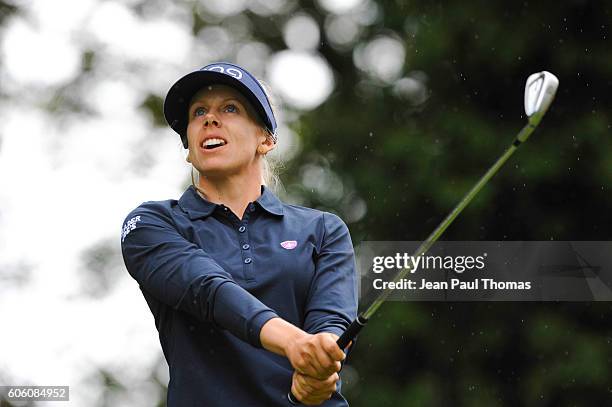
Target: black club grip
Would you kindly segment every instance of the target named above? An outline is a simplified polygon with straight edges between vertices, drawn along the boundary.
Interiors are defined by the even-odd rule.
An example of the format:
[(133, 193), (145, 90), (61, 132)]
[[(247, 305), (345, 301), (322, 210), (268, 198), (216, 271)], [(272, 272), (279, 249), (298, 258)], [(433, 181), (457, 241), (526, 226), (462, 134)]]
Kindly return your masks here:
[(340, 337), (337, 341), (337, 345), (343, 350), (345, 349), (352, 340), (354, 340), (361, 330), (366, 325), (368, 320), (360, 315), (352, 322), (348, 328)]

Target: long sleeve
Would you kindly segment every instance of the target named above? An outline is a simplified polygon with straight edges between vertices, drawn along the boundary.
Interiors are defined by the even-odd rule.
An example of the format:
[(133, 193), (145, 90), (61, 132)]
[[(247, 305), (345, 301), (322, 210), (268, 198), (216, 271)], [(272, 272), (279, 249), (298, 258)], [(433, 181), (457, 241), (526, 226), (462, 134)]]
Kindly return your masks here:
[(357, 291), (356, 270), (353, 247), (348, 229), (342, 220), (338, 217), (328, 213), (323, 214), (325, 233), (319, 254), (316, 259), (316, 272), (309, 291), (305, 314), (304, 330), (310, 333), (329, 332), (341, 335), (357, 314)]
[(145, 203), (130, 213), (124, 222), (121, 247), (124, 261), (129, 273), (139, 284), (143, 290), (161, 302), (177, 310), (187, 312), (202, 321), (213, 322), (254, 346), (261, 347), (259, 336), (261, 328), (266, 321), (277, 316), (275, 312), (237, 284), (227, 272), (201, 248), (184, 238), (176, 229), (167, 208), (155, 203)]

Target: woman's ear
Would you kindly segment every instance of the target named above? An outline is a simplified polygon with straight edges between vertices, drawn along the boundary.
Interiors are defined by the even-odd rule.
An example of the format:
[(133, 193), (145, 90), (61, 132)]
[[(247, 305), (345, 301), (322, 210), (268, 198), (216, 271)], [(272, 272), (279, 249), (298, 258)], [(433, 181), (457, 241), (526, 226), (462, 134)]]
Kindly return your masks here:
[(257, 153), (261, 155), (265, 155), (276, 147), (276, 143), (273, 137), (265, 127), (259, 127), (258, 138), (259, 143), (257, 147)]
[(265, 136), (260, 143), (257, 148), (257, 152), (262, 155), (266, 155), (269, 151), (273, 150), (276, 146), (276, 144), (271, 136), (266, 133)]
[(188, 150), (188, 153), (186, 157), (186, 162), (191, 163), (191, 150)]

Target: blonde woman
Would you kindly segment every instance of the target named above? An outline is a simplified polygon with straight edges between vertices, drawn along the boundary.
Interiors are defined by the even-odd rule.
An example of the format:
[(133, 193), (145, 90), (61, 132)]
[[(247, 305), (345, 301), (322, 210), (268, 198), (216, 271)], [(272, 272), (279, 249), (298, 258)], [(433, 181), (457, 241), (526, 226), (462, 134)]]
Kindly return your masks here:
[(264, 183), (266, 154), (275, 148), (277, 124), (268, 96), (257, 79), (241, 66), (221, 62), (208, 65), (179, 79), (170, 89), (164, 102), (164, 114), (169, 124), (179, 135), (188, 152), (187, 159), (199, 176), (178, 200), (144, 202), (127, 216), (122, 233), (122, 251), (127, 270), (138, 283), (154, 317), (161, 344), (170, 372), (167, 403), (168, 407), (209, 406), (290, 406), (286, 395), (289, 390), (305, 405), (348, 406), (340, 391), (339, 371), (346, 354), (336, 345), (336, 340), (356, 316), (357, 303), (354, 253), (348, 229), (341, 219), (330, 213), (283, 203)]

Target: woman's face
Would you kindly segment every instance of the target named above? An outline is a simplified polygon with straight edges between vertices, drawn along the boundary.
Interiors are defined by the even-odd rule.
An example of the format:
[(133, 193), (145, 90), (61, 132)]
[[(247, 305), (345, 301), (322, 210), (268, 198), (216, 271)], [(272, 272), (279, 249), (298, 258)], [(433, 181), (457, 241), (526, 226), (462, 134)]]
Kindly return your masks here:
[(261, 125), (256, 122), (254, 109), (242, 94), (233, 88), (225, 85), (212, 85), (202, 89), (192, 99), (189, 110), (189, 120), (187, 130), (190, 161), (199, 172), (208, 177), (221, 177), (249, 172), (260, 168), (259, 157), (273, 148), (274, 144), (268, 137)]

